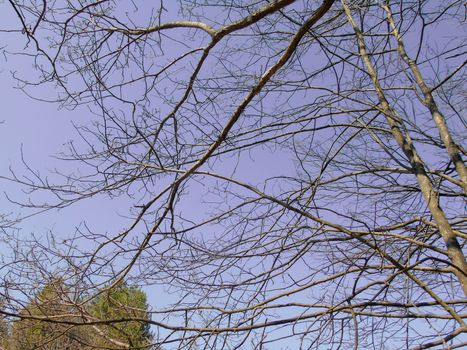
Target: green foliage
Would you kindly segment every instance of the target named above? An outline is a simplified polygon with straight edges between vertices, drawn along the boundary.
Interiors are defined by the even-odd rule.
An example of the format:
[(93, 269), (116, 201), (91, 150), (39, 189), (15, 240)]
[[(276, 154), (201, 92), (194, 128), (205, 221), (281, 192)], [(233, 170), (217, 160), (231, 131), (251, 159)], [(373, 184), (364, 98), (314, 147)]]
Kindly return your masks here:
[[(27, 305), (20, 313), (23, 318), (12, 323), (11, 328), (11, 335), (7, 347), (8, 350), (30, 350), (35, 349), (60, 350), (64, 349), (69, 350), (80, 350), (91, 349), (83, 345), (88, 342), (86, 334), (83, 328), (67, 325), (59, 322), (62, 321), (76, 321), (77, 317), (73, 315), (76, 309), (73, 303), (67, 301), (66, 297), (68, 292), (64, 285), (62, 280), (55, 280), (44, 287), (36, 296), (35, 300)], [(39, 320), (45, 318), (48, 322)]]
[(9, 335), (8, 329), (8, 325), (5, 319), (0, 317), (0, 349), (4, 349), (6, 348)]
[(130, 286), (124, 283), (109, 290), (105, 290), (88, 308), (90, 314), (100, 320), (127, 320), (111, 325), (107, 325), (100, 328), (104, 336), (99, 342), (104, 347), (109, 341), (105, 339), (106, 337), (128, 343), (131, 348), (143, 348), (148, 346), (151, 342), (152, 337), (149, 330), (149, 324), (143, 320), (149, 320), (148, 308), (145, 293), (136, 286)]
[[(129, 286), (124, 283), (111, 289), (104, 288), (95, 300), (79, 310), (79, 303), (73, 302), (66, 297), (71, 293), (65, 288), (63, 281), (57, 280), (45, 286), (36, 296), (35, 300), (26, 306), (19, 314), (23, 317), (10, 325), (10, 335), (7, 344), (3, 344), (6, 350), (30, 350), (34, 349), (49, 350), (80, 350), (103, 349), (149, 349), (152, 338), (148, 323), (144, 321), (149, 319), (145, 293), (136, 286)], [(109, 323), (91, 326), (67, 324), (62, 322), (83, 323), (84, 319), (102, 321), (109, 321)], [(0, 322), (0, 342), (2, 337)], [(83, 318), (83, 314), (87, 315)]]

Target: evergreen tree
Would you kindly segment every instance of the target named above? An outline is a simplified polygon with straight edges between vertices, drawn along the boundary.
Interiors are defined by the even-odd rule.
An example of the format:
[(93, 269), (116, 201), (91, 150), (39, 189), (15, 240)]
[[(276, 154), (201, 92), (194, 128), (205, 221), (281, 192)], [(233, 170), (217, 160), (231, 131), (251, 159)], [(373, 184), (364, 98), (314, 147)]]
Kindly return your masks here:
[(0, 350), (6, 349), (8, 338), (8, 324), (5, 319), (1, 316), (0, 317)]
[(48, 284), (35, 296), (35, 300), (27, 305), (20, 313), (21, 319), (12, 323), (11, 328), (11, 335), (7, 347), (8, 350), (30, 350), (34, 349), (61, 350), (84, 350), (90, 348), (85, 346), (87, 342), (87, 336), (82, 327), (76, 327), (61, 323), (59, 322), (71, 321), (76, 320), (76, 307), (66, 299), (69, 292), (60, 278)]
[(130, 348), (149, 348), (152, 338), (149, 328), (149, 324), (142, 320), (149, 320), (148, 308), (145, 294), (140, 288), (123, 283), (109, 290), (105, 289), (95, 301), (89, 306), (88, 310), (90, 314), (99, 320), (127, 320), (122, 322), (102, 326), (94, 334), (98, 336), (93, 343), (100, 346), (115, 346), (117, 342), (127, 343)]
[[(68, 299), (70, 292), (65, 286), (62, 280), (57, 280), (45, 286), (36, 296), (35, 300), (27, 305), (20, 313), (21, 319), (11, 324), (11, 335), (8, 341), (4, 346), (6, 350), (76, 350), (107, 349), (149, 349), (152, 339), (148, 324), (141, 321), (149, 319), (145, 294), (140, 288), (123, 283), (113, 288), (102, 290), (98, 297), (80, 310), (76, 304)], [(77, 326), (68, 323), (84, 323), (83, 319), (102, 321), (110, 320), (109, 322), (101, 325), (83, 325)]]

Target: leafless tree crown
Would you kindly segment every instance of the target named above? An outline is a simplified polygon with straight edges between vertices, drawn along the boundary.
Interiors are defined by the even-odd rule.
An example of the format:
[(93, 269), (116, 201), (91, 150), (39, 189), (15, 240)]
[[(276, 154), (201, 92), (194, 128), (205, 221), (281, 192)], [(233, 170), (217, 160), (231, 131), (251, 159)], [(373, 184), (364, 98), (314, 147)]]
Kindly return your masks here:
[[(8, 240), (15, 253), (2, 274), (7, 316), (37, 318), (74, 327), (120, 322), (93, 318), (79, 307), (102, 292), (102, 285), (116, 285), (124, 280), (164, 289), (171, 297), (152, 307), (152, 320), (155, 345), (167, 349), (397, 349), (454, 348), (466, 345), (467, 266), (464, 253), (467, 173), (463, 160), (465, 133), (465, 2), (456, 0), (342, 1), (327, 0), (221, 1), (216, 0), (144, 1), (91, 0), (49, 1), (10, 0), (1, 5), (17, 17), (18, 28), (4, 28), (26, 41), (25, 54), (35, 62), (36, 79), (17, 73), (19, 86), (34, 96), (39, 86), (53, 86), (57, 94), (49, 98), (68, 108), (86, 105), (93, 114), (93, 122), (77, 124), (81, 138), (62, 158), (74, 160), (81, 171), (67, 175), (63, 183), (51, 183), (40, 177), (12, 177), (34, 192), (55, 194), (55, 200), (46, 205), (27, 202), (27, 206), (39, 209), (64, 208), (80, 200), (105, 194), (127, 198), (130, 224), (118, 232), (101, 233), (86, 228), (64, 242)], [(28, 287), (37, 286), (58, 273), (70, 287), (63, 295), (81, 317), (71, 318), (27, 316), (20, 312)], [(116, 348), (130, 348), (128, 344), (115, 343)]]

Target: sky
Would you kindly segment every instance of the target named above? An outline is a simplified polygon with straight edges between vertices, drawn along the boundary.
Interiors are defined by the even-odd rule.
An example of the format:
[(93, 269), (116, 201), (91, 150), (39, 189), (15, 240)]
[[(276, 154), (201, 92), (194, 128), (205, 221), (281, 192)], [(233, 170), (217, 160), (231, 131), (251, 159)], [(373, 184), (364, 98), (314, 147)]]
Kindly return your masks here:
[[(37, 76), (31, 57), (13, 54), (26, 52), (27, 43), (26, 36), (20, 33), (10, 33), (0, 32), (0, 47), (7, 47), (7, 53), (0, 58), (0, 91), (2, 102), (0, 113), (0, 136), (2, 143), (0, 150), (0, 175), (6, 177), (0, 182), (3, 195), (0, 199), (2, 208), (11, 208), (6, 211), (18, 215), (18, 207), (11, 204), (8, 198), (20, 202), (29, 199), (29, 193), (23, 193), (24, 189), (5, 178), (12, 177), (11, 172), (26, 178), (31, 176), (25, 165), (52, 180), (61, 178), (54, 174), (57, 170), (64, 173), (75, 171), (80, 164), (62, 161), (56, 158), (66, 151), (70, 141), (77, 146), (84, 146), (76, 130), (74, 125), (88, 125), (96, 116), (85, 106), (79, 106), (72, 110), (60, 107), (57, 103), (43, 101), (54, 99), (58, 90), (51, 85), (47, 85), (22, 91), (13, 75), (26, 79), (34, 80)], [(70, 230), (80, 225), (84, 217), (89, 225), (97, 230), (105, 230), (109, 232), (120, 229), (128, 221), (115, 213), (124, 215), (128, 208), (128, 200), (124, 198), (111, 198), (100, 196), (89, 200), (85, 200), (65, 209), (41, 214), (21, 222), (21, 230), (24, 234), (45, 232), (51, 230), (71, 234)], [(266, 174), (271, 176), (283, 174), (286, 167), (291, 165), (290, 160), (280, 154), (261, 150), (261, 158), (250, 153), (239, 166), (235, 158), (222, 163), (222, 174), (229, 175), (235, 170), (238, 179), (260, 179)], [(0, 3), (0, 9), (0, 18), (3, 28), (17, 28), (17, 18), (11, 15), (8, 3)], [(177, 12), (167, 3), (167, 21), (178, 16)], [(199, 192), (186, 206), (191, 209), (195, 206), (201, 195)], [(38, 196), (41, 202), (51, 197), (45, 192), (40, 192)], [(32, 212), (20, 209), (20, 215), (27, 215)], [(166, 54), (170, 55), (171, 47), (167, 46)], [(147, 20), (139, 18), (142, 24)], [(139, 14), (148, 12), (143, 10)]]
[[(41, 202), (55, 199), (44, 191), (30, 195), (25, 188), (7, 179), (13, 177), (12, 171), (21, 180), (26, 180), (32, 176), (27, 167), (50, 179), (60, 179), (55, 173), (57, 169), (64, 173), (75, 171), (80, 164), (61, 161), (55, 157), (65, 150), (70, 140), (76, 145), (83, 145), (74, 126), (88, 123), (96, 117), (84, 106), (79, 106), (72, 110), (61, 107), (55, 103), (43, 101), (53, 99), (57, 92), (51, 85), (25, 91), (20, 90), (18, 82), (13, 75), (32, 80), (36, 75), (31, 58), (14, 54), (27, 52), (27, 42), (25, 36), (20, 33), (0, 32), (0, 47), (7, 47), (7, 53), (0, 58), (0, 94), (1, 98), (0, 123), (0, 208), (11, 219), (22, 218), (21, 222), (15, 226), (17, 235), (22, 239), (33, 236), (40, 241), (51, 235), (58, 241), (73, 236), (77, 228), (83, 229), (85, 223), (92, 231), (113, 233), (118, 232), (130, 222), (126, 217), (129, 202), (126, 197), (111, 198), (104, 196), (81, 201), (61, 210), (54, 209), (31, 216), (36, 210), (21, 208), (11, 201), (25, 203), (32, 197)], [(228, 175), (235, 170), (238, 179), (255, 177), (255, 172), (260, 179), (265, 172), (270, 175), (283, 174), (284, 167), (291, 165), (288, 160), (265, 150), (259, 158), (250, 153), (247, 157), (247, 165), (238, 165), (236, 159), (232, 159), (222, 164), (222, 173)], [(175, 299), (173, 294), (169, 293), (161, 287), (152, 285), (143, 287), (147, 294), (149, 306), (163, 308)], [(191, 187), (190, 194), (183, 207), (194, 218), (202, 214), (195, 211), (199, 207), (198, 203), (206, 193), (201, 185)], [(0, 3), (0, 22), (4, 28), (17, 28), (16, 17), (11, 14), (8, 4)], [(11, 257), (11, 252), (5, 244), (0, 244), (0, 258)]]

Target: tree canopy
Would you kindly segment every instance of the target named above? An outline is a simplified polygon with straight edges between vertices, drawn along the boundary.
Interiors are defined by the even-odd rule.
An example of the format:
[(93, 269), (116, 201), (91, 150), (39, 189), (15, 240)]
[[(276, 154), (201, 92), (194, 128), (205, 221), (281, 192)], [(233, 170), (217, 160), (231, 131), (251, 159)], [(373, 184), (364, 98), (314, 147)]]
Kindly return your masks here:
[[(131, 286), (123, 283), (103, 292), (100, 296), (93, 301), (87, 309), (90, 315), (99, 320), (127, 320), (113, 325), (106, 325), (100, 328), (95, 340), (91, 342), (93, 345), (108, 346), (112, 339), (118, 339), (128, 344), (130, 348), (147, 349), (151, 342), (152, 338), (147, 320), (150, 319), (146, 298), (146, 294), (136, 286)], [(97, 340), (99, 338), (103, 339), (101, 341)], [(132, 320), (137, 319), (141, 321)]]
[[(46, 285), (35, 297), (35, 301), (28, 304), (20, 312), (21, 319), (11, 322), (8, 338), (5, 338), (5, 350), (30, 350), (34, 349), (63, 350), (121, 349), (149, 349), (152, 337), (147, 324), (143, 322), (149, 319), (145, 293), (136, 286), (130, 286), (124, 283), (110, 289), (106, 288), (102, 290), (98, 297), (89, 302), (82, 304), (82, 300), (72, 300), (72, 290), (66, 287), (62, 280), (55, 280)], [(113, 325), (106, 322), (110, 320), (128, 320)], [(101, 321), (101, 323), (90, 325), (84, 325), (94, 321)], [(139, 322), (131, 319), (138, 318)]]

